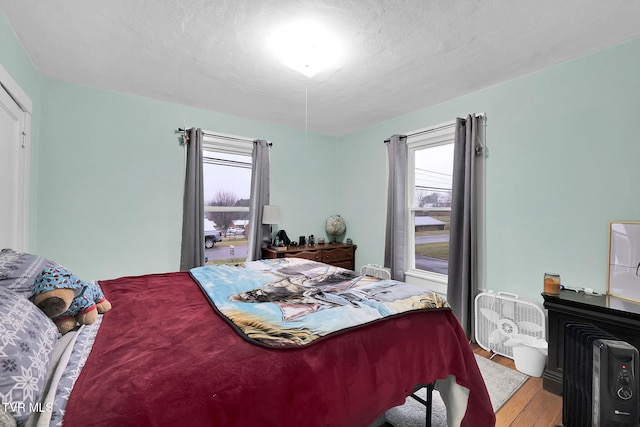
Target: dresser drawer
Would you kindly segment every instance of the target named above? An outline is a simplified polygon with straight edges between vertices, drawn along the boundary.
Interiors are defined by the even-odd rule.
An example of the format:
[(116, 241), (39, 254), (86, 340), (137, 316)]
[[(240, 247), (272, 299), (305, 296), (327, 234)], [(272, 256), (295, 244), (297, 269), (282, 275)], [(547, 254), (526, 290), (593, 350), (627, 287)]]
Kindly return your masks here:
[(355, 252), (357, 245), (349, 244), (335, 243), (337, 244), (327, 244), (311, 246), (292, 246), (284, 250), (279, 250), (269, 247), (262, 247), (262, 259), (288, 258), (292, 257), (305, 259), (324, 263), (351, 270), (355, 268)]
[(338, 262), (348, 261), (352, 261), (354, 257), (354, 251), (350, 248), (337, 248), (333, 249), (323, 249), (322, 254), (322, 262), (326, 263), (331, 264)]
[(303, 250), (305, 251), (301, 251), (289, 253), (285, 253), (284, 257), (291, 257), (300, 258), (321, 262), (322, 260), (321, 251), (319, 250)]
[(349, 270), (353, 270), (354, 268), (353, 261), (343, 261), (341, 262), (333, 262), (331, 265)]

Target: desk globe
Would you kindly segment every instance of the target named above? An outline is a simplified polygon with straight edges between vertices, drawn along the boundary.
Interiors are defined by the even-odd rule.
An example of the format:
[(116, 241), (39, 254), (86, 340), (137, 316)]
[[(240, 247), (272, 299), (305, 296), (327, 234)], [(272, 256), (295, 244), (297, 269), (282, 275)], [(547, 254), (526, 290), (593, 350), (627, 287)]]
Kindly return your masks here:
[(343, 234), (346, 230), (346, 225), (344, 219), (339, 215), (331, 215), (326, 221), (325, 228), (328, 235), (332, 236), (332, 243), (336, 243), (336, 236)]

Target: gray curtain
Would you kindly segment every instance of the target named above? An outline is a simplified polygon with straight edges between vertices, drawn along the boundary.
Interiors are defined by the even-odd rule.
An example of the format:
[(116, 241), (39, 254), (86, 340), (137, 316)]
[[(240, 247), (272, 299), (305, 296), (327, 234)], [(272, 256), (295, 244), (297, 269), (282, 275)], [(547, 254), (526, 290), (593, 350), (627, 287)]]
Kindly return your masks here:
[(450, 234), (449, 263), (447, 294), (447, 300), (468, 337), (471, 338), (473, 331), (473, 302), (478, 289), (478, 256), (477, 252), (478, 236), (478, 229), (477, 225), (478, 217), (477, 182), (476, 178), (477, 170), (477, 159), (481, 159), (483, 148), (479, 139), (480, 133), (479, 127), (483, 119), (469, 114), (466, 119), (457, 118), (455, 135)]
[(267, 240), (270, 241), (270, 225), (262, 224), (263, 210), (263, 206), (269, 204), (270, 198), (270, 172), (269, 149), (270, 143), (265, 140), (255, 140), (252, 156), (252, 172), (250, 201), (251, 199), (250, 212), (247, 257), (247, 261), (257, 260), (262, 258), (262, 246), (267, 244)]
[(389, 169), (387, 203), (387, 211), (384, 266), (390, 268), (392, 279), (404, 281), (405, 261), (405, 243), (406, 213), (407, 203), (406, 199), (407, 185), (407, 151), (406, 136), (394, 135), (385, 141), (387, 145)]
[(203, 174), (203, 157), (202, 153), (203, 131), (198, 128), (193, 128), (186, 131), (185, 140), (187, 147), (187, 153), (183, 209), (183, 219), (181, 253), (180, 270), (184, 271), (204, 265), (205, 252), (204, 243), (204, 209)]

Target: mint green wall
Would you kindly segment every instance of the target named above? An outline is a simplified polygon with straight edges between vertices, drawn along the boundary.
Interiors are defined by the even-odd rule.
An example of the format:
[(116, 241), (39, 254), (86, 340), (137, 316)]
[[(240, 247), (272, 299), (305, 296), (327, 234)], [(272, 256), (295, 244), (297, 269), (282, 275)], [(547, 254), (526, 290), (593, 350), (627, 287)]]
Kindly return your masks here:
[(395, 133), (401, 133), (448, 121), (471, 112), (485, 112), (488, 117), (486, 132), (488, 155), (486, 167), (486, 285), (488, 289), (508, 291), (541, 302), (542, 278), (545, 271), (558, 272), (565, 284), (606, 291), (608, 269), (608, 224), (610, 220), (640, 220), (640, 204), (637, 187), (640, 180), (640, 143), (635, 118), (640, 100), (640, 39), (623, 45), (487, 88), (435, 106), (418, 111), (341, 138), (339, 148), (343, 155), (338, 166), (344, 181), (353, 180), (356, 184), (340, 193), (338, 204), (358, 245), (358, 263), (382, 263), (384, 255), (386, 152), (383, 140)]
[(79, 275), (88, 278), (104, 278), (175, 270), (179, 268), (182, 210), (184, 150), (176, 131), (177, 127), (196, 126), (225, 133), (272, 140), (272, 203), (281, 205), (283, 228), (293, 235), (320, 233), (327, 215), (335, 210), (334, 191), (336, 185), (333, 156), (336, 138), (309, 133), (305, 142), (305, 132), (130, 95), (45, 79), (42, 92), (43, 112), (39, 195), (38, 252), (66, 265)]
[[(177, 270), (179, 266), (184, 153), (176, 128), (195, 126), (218, 132), (272, 140), (271, 203), (281, 205), (281, 224), (276, 228), (285, 229), (290, 236), (324, 234), (324, 220), (336, 211), (335, 189), (337, 185), (335, 150), (337, 138), (159, 101), (42, 78), (34, 68), (4, 15), (0, 12), (0, 62), (31, 98), (34, 105), (32, 142), (30, 243), (29, 250), (62, 263), (86, 279), (114, 277)], [(300, 128), (304, 128), (302, 110)]]
[(37, 101), (41, 78), (23, 49), (12, 28), (7, 21), (4, 14), (0, 10), (0, 60), (3, 66), (26, 93), (31, 97), (35, 107)]
[(386, 148), (382, 141), (391, 135), (444, 122), (471, 112), (485, 112), (488, 117), (486, 278), (487, 288), (512, 292), (539, 301), (544, 271), (560, 272), (565, 284), (606, 290), (609, 220), (640, 220), (640, 209), (635, 186), (640, 180), (640, 145), (633, 119), (640, 95), (640, 39), (472, 93), (338, 138), (298, 130), (144, 98), (40, 78), (4, 17), (0, 13), (0, 62), (34, 101), (32, 171), (31, 250), (62, 262), (87, 279), (176, 270), (179, 264), (183, 154), (175, 128), (196, 126), (221, 132), (269, 139), (275, 143), (272, 152), (272, 203), (282, 205), (282, 225), (291, 237), (312, 234), (322, 236), (325, 217), (336, 212), (346, 217), (347, 235), (358, 245), (357, 264), (382, 263), (386, 204)]

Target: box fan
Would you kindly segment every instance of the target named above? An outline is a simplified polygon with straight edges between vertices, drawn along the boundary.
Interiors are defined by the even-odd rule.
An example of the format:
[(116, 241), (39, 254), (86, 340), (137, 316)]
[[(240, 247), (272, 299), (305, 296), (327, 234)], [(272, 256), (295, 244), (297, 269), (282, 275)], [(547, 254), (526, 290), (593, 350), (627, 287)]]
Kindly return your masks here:
[(390, 279), (391, 277), (390, 269), (377, 264), (367, 264), (362, 266), (360, 270), (360, 274), (376, 277), (383, 279)]
[(513, 359), (513, 345), (505, 345), (509, 339), (524, 335), (537, 339), (546, 340), (546, 332), (545, 313), (539, 305), (522, 300), (516, 295), (503, 292), (496, 293), (489, 291), (478, 294), (475, 299), (475, 338), (479, 346), (488, 351)]

